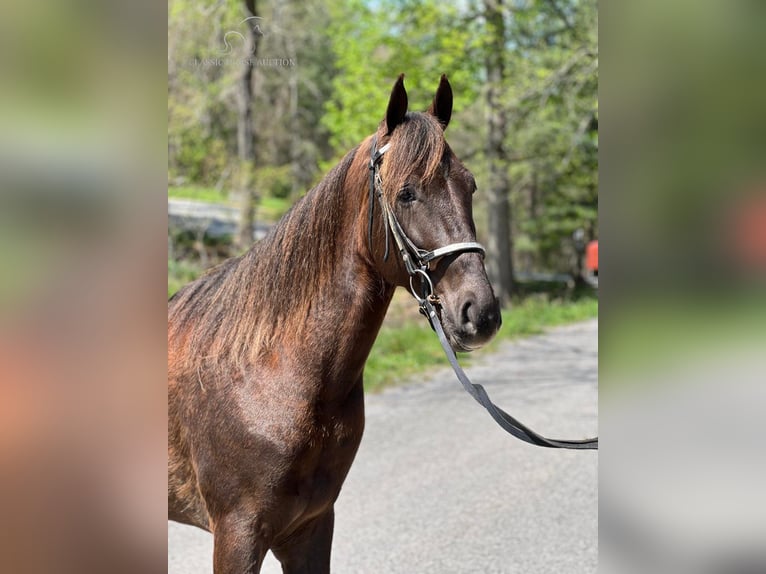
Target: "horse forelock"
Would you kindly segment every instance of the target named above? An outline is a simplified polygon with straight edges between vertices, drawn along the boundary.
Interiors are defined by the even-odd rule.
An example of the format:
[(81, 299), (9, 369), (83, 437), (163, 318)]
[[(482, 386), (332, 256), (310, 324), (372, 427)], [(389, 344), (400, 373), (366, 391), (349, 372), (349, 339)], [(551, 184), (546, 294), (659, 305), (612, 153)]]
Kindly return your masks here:
[[(394, 130), (389, 141), (390, 147), (386, 153), (381, 168), (381, 177), (386, 184), (384, 187), (389, 195), (395, 194), (414, 173), (420, 173), (421, 184), (428, 185), (448, 159), (449, 150), (444, 136), (443, 129), (435, 117), (428, 113), (410, 112), (405, 115), (405, 121)], [(388, 200), (393, 203), (394, 197), (389, 196)]]

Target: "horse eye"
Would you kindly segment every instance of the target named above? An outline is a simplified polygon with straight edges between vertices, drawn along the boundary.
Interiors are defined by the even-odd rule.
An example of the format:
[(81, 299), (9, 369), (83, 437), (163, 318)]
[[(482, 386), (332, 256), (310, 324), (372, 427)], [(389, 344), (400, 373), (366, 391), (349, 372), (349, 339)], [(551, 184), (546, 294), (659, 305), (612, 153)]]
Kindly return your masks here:
[(411, 187), (406, 186), (400, 190), (398, 194), (397, 198), (400, 203), (404, 203), (406, 204), (414, 202), (416, 200), (416, 196), (414, 192)]

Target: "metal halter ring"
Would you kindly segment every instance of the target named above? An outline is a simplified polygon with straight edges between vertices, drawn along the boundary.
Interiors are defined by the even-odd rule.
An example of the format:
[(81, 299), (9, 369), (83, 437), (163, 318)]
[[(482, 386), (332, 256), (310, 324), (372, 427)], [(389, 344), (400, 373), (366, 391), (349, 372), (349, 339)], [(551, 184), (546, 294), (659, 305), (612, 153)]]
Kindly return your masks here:
[[(424, 269), (415, 269), (409, 278), (410, 288), (411, 292), (417, 301), (422, 304), (426, 299), (433, 296), (434, 288), (431, 279)], [(419, 296), (413, 284), (413, 278), (419, 275), (423, 278), (421, 285), (421, 287), (427, 286), (429, 292), (424, 293), (424, 297)]]

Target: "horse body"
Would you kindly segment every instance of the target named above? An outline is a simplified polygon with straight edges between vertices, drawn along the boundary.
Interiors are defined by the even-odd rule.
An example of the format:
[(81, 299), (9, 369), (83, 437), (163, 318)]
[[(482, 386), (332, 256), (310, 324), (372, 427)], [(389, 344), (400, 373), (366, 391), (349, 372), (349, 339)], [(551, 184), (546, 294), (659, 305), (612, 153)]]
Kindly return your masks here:
[[(369, 230), (368, 163), (372, 138), (368, 138), (297, 204), (265, 238), (245, 254), (224, 263), (180, 291), (169, 302), (169, 518), (212, 531), (214, 535), (214, 572), (257, 572), (268, 549), (281, 561), (285, 573), (329, 572), (335, 501), (358, 449), (364, 426), (363, 369), (396, 287), (409, 284), (402, 262), (371, 247), (367, 235), (384, 236), (384, 223), (376, 219)], [(441, 132), (448, 121), (434, 113), (406, 115), (406, 94), (400, 77), (392, 93), (387, 116), (375, 136), (397, 144), (395, 126), (418, 126), (425, 136), (412, 142), (414, 157), (406, 166), (393, 155), (383, 174), (392, 181), (401, 176), (394, 192), (432, 172), (427, 184), (418, 188), (423, 216), (440, 207), (450, 207), (448, 216), (413, 238), (424, 244), (441, 241), (439, 234), (463, 241), (473, 236), (468, 175), (443, 142)], [(492, 336), (499, 325), (497, 306), (478, 254), (465, 254), (437, 264), (433, 274), (435, 286), (444, 290), (444, 316), (458, 348), (474, 348)], [(428, 190), (452, 186), (453, 201), (439, 197)], [(415, 213), (402, 203), (399, 213), (406, 224), (416, 220)], [(440, 144), (435, 162), (428, 141)]]

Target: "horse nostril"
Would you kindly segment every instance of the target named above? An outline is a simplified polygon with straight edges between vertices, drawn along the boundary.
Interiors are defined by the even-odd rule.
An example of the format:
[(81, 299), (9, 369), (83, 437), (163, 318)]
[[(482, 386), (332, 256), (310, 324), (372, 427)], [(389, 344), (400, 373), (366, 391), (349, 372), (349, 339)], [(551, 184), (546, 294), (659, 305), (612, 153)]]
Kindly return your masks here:
[(467, 336), (492, 335), (499, 329), (501, 322), (500, 308), (497, 304), (484, 306), (473, 296), (468, 296), (461, 305), (459, 318), (460, 320), (460, 327)]
[(463, 305), (461, 313), (461, 322), (464, 328), (474, 330), (475, 326), (474, 314), (475, 306), (473, 302), (470, 298)]

